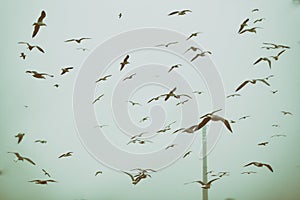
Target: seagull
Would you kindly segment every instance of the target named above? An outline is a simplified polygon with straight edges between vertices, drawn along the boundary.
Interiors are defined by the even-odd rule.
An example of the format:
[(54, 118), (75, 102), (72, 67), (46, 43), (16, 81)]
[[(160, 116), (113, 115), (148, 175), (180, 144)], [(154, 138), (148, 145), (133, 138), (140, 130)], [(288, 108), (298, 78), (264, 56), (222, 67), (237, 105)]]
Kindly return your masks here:
[(27, 182), (34, 182), (36, 184), (47, 185), (49, 181), (50, 182), (58, 182), (54, 180), (32, 180)]
[(163, 46), (167, 48), (168, 47), (171, 45), (177, 44), (179, 42), (170, 42), (166, 44), (160, 44), (155, 46), (158, 47)]
[(97, 83), (101, 81), (105, 81), (113, 75), (107, 75), (103, 77), (101, 77), (97, 80), (96, 81), (95, 83)]
[(62, 71), (60, 75), (62, 75), (68, 72), (74, 68), (72, 67), (66, 67), (68, 68), (63, 68), (61, 69)]
[(119, 20), (122, 16), (122, 13), (119, 13), (118, 18), (119, 16)]
[(35, 144), (36, 143), (46, 144), (48, 142), (45, 140), (35, 140)]
[(290, 47), (285, 45), (276, 44), (272, 43), (265, 42), (262, 44), (267, 45), (272, 46), (270, 47), (263, 47), (261, 48), (272, 49), (276, 49), (280, 48), (285, 49), (290, 49)]
[(204, 189), (209, 189), (211, 186), (212, 182), (216, 181), (217, 180), (221, 178), (215, 178), (217, 179), (213, 179), (206, 183), (205, 183), (202, 181), (194, 181), (189, 183), (185, 183), (185, 186), (187, 184), (194, 183), (198, 183), (202, 185), (201, 187)]
[(283, 115), (293, 115), (291, 112), (285, 111), (281, 111)]
[(168, 16), (171, 16), (177, 14), (179, 16), (185, 15), (186, 13), (191, 12), (193, 11), (187, 9), (186, 10), (176, 11), (174, 11), (168, 14)]
[(96, 176), (103, 173), (102, 171), (98, 171), (95, 173), (95, 177)]
[(201, 91), (193, 91), (193, 93), (198, 94), (203, 94), (205, 92)]
[(77, 39), (69, 39), (63, 42), (75, 42), (79, 44), (79, 42), (80, 44), (82, 40), (87, 40), (92, 38), (81, 38)]
[(19, 153), (15, 152), (6, 152), (9, 153), (15, 154), (15, 155), (17, 158), (18, 159), (14, 162), (20, 161), (24, 161), (25, 160), (34, 165), (36, 165), (32, 160), (26, 157), (21, 156)]
[(100, 100), (104, 95), (105, 94), (102, 94), (96, 98), (92, 103), (93, 104)]
[(272, 56), (270, 57), (277, 61), (278, 60), (280, 55), (286, 51), (285, 49), (281, 51), (275, 56)]
[(18, 134), (14, 136), (17, 138), (18, 138), (18, 145), (20, 143), (25, 135), (25, 133), (18, 133)]
[(125, 66), (125, 65), (129, 64), (128, 59), (129, 59), (129, 55), (126, 55), (126, 56), (122, 62), (120, 63), (121, 67), (120, 68), (120, 72)]
[(261, 82), (267, 85), (267, 86), (271, 86), (270, 85), (266, 80), (262, 79), (253, 79), (251, 80), (247, 80), (245, 81), (239, 86), (238, 87), (235, 91), (236, 93), (238, 91), (248, 84), (248, 83), (255, 84), (258, 82)]
[(176, 106), (185, 104), (185, 103), (189, 101), (188, 99), (185, 100), (180, 102), (176, 104)]
[(197, 129), (198, 125), (194, 125), (190, 127), (183, 130), (182, 132), (191, 133), (195, 133), (193, 132), (197, 131)]
[(256, 24), (255, 23), (261, 22), (266, 19), (264, 18), (259, 18), (261, 19), (257, 19), (252, 23)]
[(287, 135), (281, 134), (274, 134), (276, 135), (272, 135), (271, 138), (278, 137), (287, 137)]
[(268, 164), (257, 162), (251, 162), (243, 166), (246, 167), (252, 165), (256, 166), (257, 167), (262, 167), (264, 166), (267, 167), (272, 173), (273, 171), (272, 167)]
[(242, 174), (249, 174), (247, 175), (251, 174), (258, 173), (254, 171), (246, 171), (241, 173)]
[(137, 106), (142, 106), (140, 103), (136, 102), (129, 100), (131, 101), (127, 101), (127, 102), (132, 104), (132, 106), (139, 105)]
[(45, 75), (46, 76), (53, 77), (55, 76), (45, 73), (39, 73), (35, 71), (27, 71), (24, 73), (28, 73), (32, 74), (33, 77), (41, 79), (46, 79)]
[(168, 145), (165, 149), (166, 150), (170, 148), (172, 148), (176, 146), (178, 144), (170, 144), (172, 145)]
[(275, 128), (281, 127), (277, 124), (273, 124), (272, 127), (277, 127)]
[(24, 61), (26, 58), (26, 54), (23, 52), (22, 52), (19, 57), (21, 57)]
[(87, 48), (79, 47), (81, 48), (77, 48), (77, 50), (88, 51), (90, 50)]
[(224, 123), (224, 124), (231, 133), (232, 131), (229, 121), (224, 118), (214, 114), (215, 113), (219, 111), (220, 111), (220, 109), (211, 113), (209, 113), (199, 118), (202, 119), (203, 119), (198, 125), (196, 129), (195, 130), (195, 131), (200, 129), (204, 126), (210, 121), (220, 121)]
[(203, 57), (207, 54), (213, 54), (209, 51), (204, 51), (202, 52), (195, 55), (197, 56), (194, 56), (191, 60), (191, 62), (198, 58), (199, 56), (202, 57)]
[(191, 154), (192, 151), (189, 151), (183, 155), (183, 159), (184, 158)]
[(260, 10), (256, 8), (252, 10), (252, 12), (256, 12)]
[(147, 116), (148, 117), (144, 117), (139, 121), (140, 123), (143, 122), (147, 121), (147, 120), (151, 118)]
[(249, 32), (256, 33), (256, 29), (263, 29), (260, 27), (253, 27), (251, 28), (242, 30), (242, 31), (238, 33), (240, 34), (244, 34), (242, 33)]
[(191, 34), (186, 40), (188, 40), (192, 38), (193, 37), (199, 36), (197, 35), (203, 32), (195, 32)]
[(59, 156), (58, 158), (68, 157), (72, 156), (73, 152), (68, 152), (66, 153), (65, 153)]
[(36, 45), (32, 45), (26, 42), (18, 42), (18, 44), (26, 44), (28, 49), (31, 51), (35, 48), (39, 50), (40, 52), (45, 53), (45, 52), (41, 47)]
[(241, 95), (236, 93), (234, 94), (229, 95), (225, 98), (238, 97), (236, 96), (241, 96)]
[(160, 100), (158, 99), (162, 96), (158, 96), (156, 97), (155, 97), (149, 100), (147, 103), (151, 103), (149, 102)]
[(239, 34), (244, 28), (245, 27), (249, 25), (247, 23), (249, 22), (249, 18), (245, 19), (247, 20), (244, 20), (240, 26), (239, 30), (238, 31)]
[(141, 180), (147, 178), (147, 177), (151, 177), (151, 175), (144, 173), (146, 172), (141, 172), (141, 173), (135, 176), (134, 176), (131, 174), (127, 172), (123, 171), (123, 173), (128, 174), (126, 175), (130, 176), (133, 186), (134, 185), (138, 184)]
[(32, 38), (34, 38), (37, 34), (40, 28), (40, 26), (47, 26), (43, 21), (46, 16), (46, 12), (43, 10), (41, 13), (40, 17), (38, 18), (37, 22), (36, 22), (33, 24), (34, 28), (33, 35), (32, 33)]
[(129, 139), (133, 140), (137, 138), (141, 138), (143, 135), (147, 133), (148, 132), (143, 132), (141, 133), (133, 136)]
[(184, 54), (191, 50), (195, 52), (198, 50), (201, 51), (201, 49), (197, 47), (191, 46), (191, 47), (187, 49), (184, 53)]
[(243, 120), (249, 118), (251, 116), (244, 116), (240, 118), (239, 119), (239, 120)]
[(109, 125), (98, 125), (96, 126), (95, 127), (95, 128), (99, 127), (100, 129)]
[(44, 172), (44, 175), (49, 177), (50, 178), (51, 177), (49, 173), (44, 169), (41, 170)]
[(265, 146), (270, 143), (268, 142), (262, 142), (257, 145), (259, 146)]
[(179, 99), (183, 96), (187, 97), (191, 99), (193, 99), (188, 95), (184, 94), (176, 95), (174, 92), (176, 91), (176, 87), (174, 88), (166, 94), (160, 95), (149, 100), (147, 103), (149, 103), (155, 100), (156, 101), (160, 99), (158, 98), (165, 97), (164, 101), (166, 101), (171, 97), (175, 97), (173, 98)]
[(181, 64), (177, 64), (172, 66), (171, 67), (168, 71), (168, 73), (172, 71), (173, 69), (178, 68), (183, 65)]
[(126, 144), (128, 145), (132, 143), (136, 144), (134, 143), (138, 142), (140, 144), (144, 144), (148, 142), (150, 143), (154, 143), (150, 140), (145, 140), (137, 138), (133, 139), (132, 139)]
[(269, 58), (265, 57), (260, 57), (260, 58), (256, 60), (253, 64), (254, 65), (258, 64), (259, 62), (263, 61), (267, 62), (270, 69), (271, 69), (271, 60)]
[(135, 73), (132, 74), (124, 78), (123, 81), (131, 79), (137, 74)]
[(273, 93), (271, 94), (276, 94), (278, 91), (279, 90), (270, 91)]
[(57, 88), (59, 87), (59, 84), (54, 84), (53, 86)]

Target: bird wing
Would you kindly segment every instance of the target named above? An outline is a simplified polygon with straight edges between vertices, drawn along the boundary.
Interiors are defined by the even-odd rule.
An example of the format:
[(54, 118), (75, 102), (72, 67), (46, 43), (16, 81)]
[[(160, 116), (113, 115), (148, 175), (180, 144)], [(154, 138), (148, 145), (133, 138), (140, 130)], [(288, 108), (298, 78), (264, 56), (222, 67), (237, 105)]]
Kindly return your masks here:
[(43, 10), (41, 13), (40, 17), (38, 18), (38, 22), (43, 22), (43, 20), (46, 16), (46, 12)]
[(32, 38), (34, 38), (38, 32), (40, 28), (40, 26), (39, 25), (35, 25), (34, 28), (33, 35), (32, 33)]
[(76, 40), (74, 39), (69, 39), (65, 41), (63, 42), (71, 42)]
[(190, 151), (189, 151), (183, 155), (183, 159), (184, 158), (190, 154), (192, 152)]
[(80, 38), (79, 41), (90, 39), (92, 38)]
[(25, 42), (18, 42), (18, 44), (24, 44), (29, 45), (29, 43)]
[(223, 122), (229, 131), (232, 132), (232, 131), (229, 121), (228, 123), (228, 119), (227, 121), (225, 118)]
[(277, 58), (279, 56), (287, 50), (283, 50), (281, 51), (277, 54)]
[(43, 49), (41, 47), (37, 46), (35, 46), (40, 52), (45, 53)]
[(121, 171), (124, 173), (128, 175), (129, 177), (130, 175), (131, 180), (134, 181), (135, 181), (134, 177), (132, 177), (134, 176), (129, 173), (124, 171)]
[(268, 86), (270, 86), (270, 84), (265, 80), (263, 79), (259, 79), (256, 81), (260, 81), (264, 83)]
[(249, 166), (255, 163), (253, 162), (251, 162), (243, 166), (245, 167)]
[(181, 12), (191, 12), (193, 11), (186, 9), (188, 10), (184, 10)]
[(24, 159), (31, 163), (31, 164), (36, 165), (31, 159), (24, 157), (22, 158)]
[(254, 65), (255, 65), (263, 60), (263, 58), (260, 58), (256, 60), (253, 64)]
[(180, 11), (176, 11), (169, 13), (168, 16), (175, 15), (173, 14), (178, 14), (179, 12)]
[(129, 58), (129, 55), (127, 55), (124, 60), (124, 62), (127, 62)]
[(265, 166), (272, 172), (273, 172), (273, 170), (271, 166), (272, 165), (266, 164), (262, 164)]
[(176, 95), (180, 98), (182, 96), (188, 97), (188, 98), (192, 99), (192, 97), (186, 94), (179, 94), (181, 95)]
[(207, 117), (203, 119), (198, 125), (195, 129), (195, 131), (200, 129), (208, 123), (211, 119), (211, 117)]
[(205, 183), (199, 180), (200, 181), (194, 181), (187, 183), (184, 184), (184, 185), (192, 183), (198, 183), (202, 185), (205, 185)]
[(57, 181), (50, 179), (51, 180), (46, 180), (46, 182), (57, 182)]
[(193, 61), (200, 56), (200, 54), (196, 54), (196, 56), (191, 59), (191, 63)]
[(236, 92), (243, 88), (245, 85), (249, 83), (249, 80), (247, 80), (243, 82), (235, 91)]
[(18, 137), (18, 144), (22, 141), (23, 137), (24, 136), (19, 136), (20, 137), (17, 136), (15, 137)]
[(216, 178), (211, 180), (206, 184), (209, 185), (213, 182), (219, 179), (220, 178)]

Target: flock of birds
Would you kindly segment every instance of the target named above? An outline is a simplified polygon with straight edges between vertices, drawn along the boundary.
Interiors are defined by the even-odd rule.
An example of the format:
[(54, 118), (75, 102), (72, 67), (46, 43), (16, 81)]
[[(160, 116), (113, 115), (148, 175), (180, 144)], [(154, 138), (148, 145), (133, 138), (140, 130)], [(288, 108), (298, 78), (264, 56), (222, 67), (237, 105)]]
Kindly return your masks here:
[[(229, 132), (233, 134), (232, 124), (237, 122), (234, 120), (230, 120), (216, 114), (222, 109), (219, 109), (201, 116), (199, 122), (188, 127), (183, 127), (172, 131), (172, 134), (185, 133), (192, 134), (197, 132), (211, 121), (223, 123)], [(272, 62), (278, 61), (279, 59), (290, 47), (286, 45), (265, 42), (261, 48), (270, 51), (277, 51), (275, 55), (261, 57), (254, 61), (253, 65), (257, 65), (263, 62), (265, 62), (271, 70)], [(168, 92), (154, 97), (147, 101), (148, 104), (152, 102), (162, 100), (166, 102), (172, 99), (179, 100), (176, 106), (186, 104), (192, 97), (188, 94), (177, 93), (177, 88), (175, 87)], [(142, 180), (151, 177), (151, 173), (155, 173), (157, 171), (153, 169), (142, 169), (138, 168), (130, 171), (123, 171), (124, 174), (129, 176), (132, 184), (134, 185), (138, 184)], [(263, 22), (266, 18), (260, 18), (252, 20), (247, 18), (239, 25), (238, 34), (246, 34), (257, 33), (257, 30), (262, 28), (256, 25)], [(238, 92), (239, 92), (248, 85), (263, 84), (270, 87), (268, 80), (275, 76), (271, 75), (264, 78), (254, 78), (246, 80), (239, 85), (235, 90), (236, 93), (227, 96), (227, 98), (233, 98), (242, 96)], [(222, 177), (231, 174), (228, 172), (219, 172), (213, 175), (213, 170), (207, 173), (216, 178), (206, 182), (199, 180), (184, 184), (196, 183), (201, 184), (201, 188), (208, 189), (211, 187), (212, 183), (218, 180)], [(35, 38), (39, 33), (42, 27), (47, 26), (44, 21), (46, 17), (46, 13), (43, 9), (38, 19), (33, 25), (34, 29), (32, 34), (32, 38)], [(147, 143), (152, 143), (154, 142), (145, 138), (146, 132), (132, 136), (129, 140), (127, 144), (139, 144), (143, 145)], [(186, 53), (192, 51), (196, 53), (194, 57), (190, 60), (192, 62), (196, 59), (212, 54), (212, 51), (204, 51), (196, 47), (192, 46), (183, 53)], [(57, 181), (53, 179), (48, 179), (52, 177), (45, 169), (41, 169), (47, 179), (39, 179), (29, 180), (28, 182), (42, 185), (46, 185), (49, 183), (56, 183)], [(37, 79), (45, 79), (48, 77), (52, 78), (54, 75), (48, 73), (31, 70), (27, 70), (26, 73)], [(261, 168), (264, 167), (273, 173), (273, 169), (271, 165), (267, 163), (254, 161), (244, 165), (245, 168), (252, 166)], [(34, 161), (27, 157), (22, 155), (18, 152), (8, 152), (9, 154), (13, 154), (16, 158), (15, 162), (20, 161), (26, 161), (33, 165), (37, 165)], [(28, 50), (31, 51), (36, 50), (41, 53), (45, 53), (44, 49), (38, 45), (33, 45), (27, 42), (17, 42), (21, 45), (26, 45)], [(193, 12), (190, 10), (186, 9), (184, 10), (179, 10), (168, 13), (168, 16), (183, 16)], [(129, 60), (132, 59), (130, 55), (126, 55), (120, 63), (120, 71), (124, 70), (130, 63)], [(83, 37), (81, 38), (74, 38), (63, 41), (66, 43), (74, 42), (79, 44), (86, 40), (92, 39), (88, 37)], [(172, 122), (156, 132), (159, 134), (167, 132), (172, 130), (172, 125), (177, 122)], [(112, 77), (112, 73), (99, 78), (94, 82), (97, 83), (107, 81)], [(61, 68), (60, 75), (63, 75), (73, 70), (73, 66)], [(25, 133), (19, 133), (15, 136), (17, 139), (17, 143), (20, 144), (25, 136)], [(163, 47), (167, 48), (171, 45), (176, 45), (178, 41), (175, 41), (164, 44), (155, 45), (158, 47)], [(73, 156), (73, 152), (67, 152), (57, 156), (60, 159)], [(171, 65), (168, 71), (170, 73), (174, 70), (180, 68), (182, 64)], [(196, 37), (202, 32), (194, 32), (185, 39), (189, 40), (194, 37)], [(104, 95), (103, 93), (90, 102), (93, 104), (101, 100)], [(141, 103), (130, 100), (126, 101), (133, 106), (142, 106)], [(127, 81), (139, 75), (135, 73), (124, 78), (123, 81)], [(176, 147), (179, 144), (172, 144), (165, 147), (165, 150)], [(145, 116), (138, 122), (142, 123), (150, 119), (150, 117)], [(257, 173), (256, 171), (243, 171), (242, 174), (252, 174)], [(283, 115), (292, 115), (292, 113), (288, 111), (281, 111)], [(270, 142), (266, 141), (258, 144), (260, 146), (266, 146)], [(183, 155), (184, 159), (193, 152), (190, 150)], [(277, 134), (270, 137), (286, 137), (286, 135), (281, 134)], [(48, 142), (40, 139), (34, 142), (44, 144)], [(23, 51), (20, 55), (21, 59), (26, 59), (26, 55)], [(238, 119), (241, 120), (245, 120), (251, 116), (244, 116)], [(193, 94), (203, 94), (203, 91), (194, 91)], [(102, 171), (96, 171), (95, 176), (102, 174)], [(97, 127), (102, 128), (108, 125), (98, 125)], [(253, 9), (252, 12), (259, 12), (259, 9)], [(272, 127), (279, 127), (279, 124), (273, 124)], [(279, 90), (271, 91), (275, 95)], [(85, 48), (77, 48), (84, 51), (88, 49)], [(117, 17), (122, 18), (122, 12)], [(59, 87), (59, 84), (55, 84), (54, 87)]]

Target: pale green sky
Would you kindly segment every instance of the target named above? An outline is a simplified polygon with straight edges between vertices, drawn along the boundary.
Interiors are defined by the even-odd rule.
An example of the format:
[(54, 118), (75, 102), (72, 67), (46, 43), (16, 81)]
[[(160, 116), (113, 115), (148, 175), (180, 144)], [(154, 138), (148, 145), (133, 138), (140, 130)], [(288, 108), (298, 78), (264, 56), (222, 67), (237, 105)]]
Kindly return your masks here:
[[(0, 170), (4, 172), (0, 176), (0, 200), (42, 199), (46, 200), (63, 199), (131, 199), (147, 200), (154, 199), (201, 199), (201, 190), (198, 184), (183, 185), (187, 182), (201, 179), (201, 169), (202, 163), (199, 157), (201, 137), (197, 137), (191, 148), (192, 154), (185, 159), (180, 159), (165, 169), (153, 174), (151, 179), (147, 179), (135, 186), (131, 185), (130, 178), (101, 164), (88, 153), (78, 137), (73, 111), (73, 92), (75, 83), (82, 64), (95, 47), (115, 35), (137, 28), (152, 27), (164, 28), (177, 31), (188, 36), (191, 32), (202, 31), (194, 41), (213, 53), (210, 57), (220, 74), (223, 82), (226, 95), (232, 94), (240, 83), (249, 78), (261, 78), (273, 73), (274, 77), (270, 82), (270, 88), (261, 85), (247, 86), (240, 93), (241, 97), (226, 100), (226, 118), (236, 120), (245, 115), (251, 115), (249, 119), (232, 124), (233, 135), (224, 128), (217, 144), (208, 156), (208, 169), (216, 171), (230, 171), (230, 175), (215, 182), (209, 192), (210, 199), (223, 199), (230, 198), (247, 200), (284, 199), (295, 200), (299, 198), (300, 172), (299, 144), (300, 138), (298, 125), (300, 109), (299, 80), (299, 67), (300, 37), (298, 31), (300, 24), (300, 6), (288, 0), (271, 1), (249, 0), (210, 1), (198, 0), (182, 1), (178, 0), (152, 1), (125, 0), (121, 2), (114, 0), (108, 2), (87, 0), (74, 3), (74, 1), (13, 1), (3, 3), (0, 18), (2, 27), (1, 38), (2, 49), (0, 62), (1, 90), (2, 102), (0, 106), (2, 115), (0, 141)], [(207, 93), (197, 97), (199, 113), (203, 114), (211, 109), (210, 95), (203, 81), (196, 78), (187, 62), (166, 53), (148, 50), (135, 52), (130, 55), (136, 58), (135, 66), (158, 62), (163, 65), (182, 63), (186, 70), (178, 69), (178, 73), (185, 77), (192, 76), (187, 81), (193, 89), (203, 90)], [(144, 148), (124, 145), (128, 141), (125, 135), (119, 133), (107, 106), (111, 103), (107, 98), (102, 104), (95, 104), (95, 110), (98, 121), (109, 124), (104, 133), (114, 144), (130, 152), (140, 150), (143, 154)], [(268, 51), (261, 49), (262, 42), (272, 42), (291, 46), (273, 65), (271, 71), (264, 62), (256, 66), (251, 65), (258, 57), (276, 54), (278, 51)], [(264, 27), (256, 34), (237, 35), (240, 22), (248, 17), (252, 19), (267, 18), (259, 26)], [(151, 114), (152, 105), (145, 105), (145, 109), (129, 107), (128, 114), (137, 126), (145, 127), (149, 124), (142, 125), (137, 122), (143, 117)], [(259, 161), (271, 164), (274, 169), (274, 174), (263, 168), (250, 167), (246, 170), (258, 171), (253, 175), (241, 175), (244, 165), (251, 161)], [(47, 27), (42, 27), (37, 37), (32, 39), (32, 24), (38, 17), (43, 8), (47, 13), (46, 21)], [(152, 86), (148, 88), (149, 97), (140, 91), (132, 94), (133, 99), (144, 103), (153, 95), (163, 92), (162, 87)], [(174, 105), (166, 104), (164, 108), (166, 112), (166, 123), (182, 120), (180, 109), (174, 109)], [(46, 169), (58, 182), (44, 186), (37, 185), (26, 182), (33, 179), (44, 179), (42, 168)], [(16, 151), (35, 160), (38, 166), (33, 166), (25, 162), (13, 163), (14, 156), (5, 152)], [(156, 137), (154, 145), (147, 150), (154, 151), (172, 142), (173, 136), (167, 133), (165, 137)], [(23, 72), (29, 69), (54, 74), (55, 78), (43, 80), (38, 80)], [(114, 89), (116, 81), (131, 73), (131, 69), (121, 76), (113, 75), (116, 79), (96, 89), (96, 94)], [(32, 44), (37, 44), (44, 48), (47, 53), (43, 54), (36, 51), (28, 52), (24, 46), (16, 44), (20, 41), (26, 41)], [(80, 45), (63, 43), (65, 39), (90, 36), (92, 39)], [(180, 17), (167, 17), (168, 12), (179, 9), (191, 9), (193, 13)], [(74, 70), (64, 76), (59, 75), (60, 69), (65, 66), (74, 66)], [(26, 133), (24, 141), (18, 145), (14, 136), (19, 132)], [(59, 155), (68, 151), (74, 151), (74, 156), (70, 158), (58, 159)], [(34, 143), (35, 139), (44, 139), (49, 142), (43, 145)], [(291, 111), (294, 116), (282, 116), (281, 110)], [(269, 138), (274, 134), (287, 134), (285, 138)], [(25, 61), (18, 57), (21, 52), (26, 52), (28, 56)], [(258, 142), (270, 141), (266, 147), (258, 147)], [(91, 50), (84, 52), (75, 49), (79, 47), (85, 47)], [(118, 66), (120, 60), (116, 59), (110, 66)], [(103, 174), (95, 177), (94, 173), (98, 170), (102, 170)], [(116, 74), (118, 68), (106, 72)], [(259, 8), (260, 12), (252, 13), (253, 8)], [(271, 124), (279, 124), (280, 128), (273, 128)], [(60, 84), (59, 89), (52, 87), (56, 83)], [(123, 12), (123, 17), (118, 19), (119, 12)], [(278, 90), (275, 96), (269, 91)], [(177, 123), (173, 129), (181, 126)]]

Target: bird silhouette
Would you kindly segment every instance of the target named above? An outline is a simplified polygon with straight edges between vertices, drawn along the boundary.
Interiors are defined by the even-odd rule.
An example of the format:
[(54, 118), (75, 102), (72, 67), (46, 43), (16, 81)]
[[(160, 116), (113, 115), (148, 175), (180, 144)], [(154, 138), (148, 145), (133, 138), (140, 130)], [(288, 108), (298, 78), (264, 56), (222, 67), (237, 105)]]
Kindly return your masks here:
[(26, 71), (25, 73), (33, 74), (31, 75), (34, 77), (40, 79), (46, 79), (46, 76), (53, 77), (55, 76), (45, 73), (41, 73), (34, 71)]
[(146, 140), (138, 138), (133, 138), (135, 139), (130, 139), (130, 141), (126, 144), (128, 145), (132, 143), (133, 143), (136, 144), (134, 143), (142, 144), (142, 145), (146, 143), (154, 143), (150, 140)]
[(194, 125), (188, 128), (186, 128), (181, 132), (185, 133), (183, 132), (188, 133), (193, 133), (198, 130), (198, 128), (197, 130), (198, 125)]
[(236, 93), (234, 94), (229, 95), (225, 98), (237, 97), (242, 95)]
[(22, 141), (25, 135), (25, 133), (18, 133), (18, 134), (14, 136), (17, 138), (18, 138), (18, 144)]
[(189, 155), (190, 155), (192, 151), (190, 151), (186, 152), (183, 156), (183, 158), (185, 158)]
[(29, 49), (31, 51), (36, 48), (38, 50), (43, 53), (45, 53), (45, 52), (41, 47), (36, 45), (32, 45), (26, 42), (18, 42), (18, 44), (26, 44), (27, 45), (27, 49)]
[(282, 111), (280, 112), (284, 115), (293, 115), (291, 112), (287, 111)]
[(141, 123), (146, 121), (151, 118), (147, 116), (145, 117), (143, 117), (139, 122)]
[(246, 19), (242, 22), (238, 31), (239, 34), (244, 28), (245, 27), (249, 25), (247, 23), (249, 22), (249, 18)]
[(118, 18), (120, 19), (122, 17), (122, 13), (119, 13)]
[(104, 95), (105, 94), (102, 94), (96, 98), (92, 103), (93, 104), (100, 100)]
[(262, 44), (270, 46), (268, 47), (261, 47), (266, 49), (268, 50), (271, 49), (276, 49), (280, 48), (285, 49), (290, 49), (290, 47), (286, 45), (277, 44), (265, 42)]
[(200, 181), (195, 181), (187, 183), (184, 184), (186, 185), (192, 183), (198, 183), (202, 185), (200, 186), (204, 189), (210, 189), (213, 182), (221, 178), (216, 178), (209, 181), (210, 182), (204, 183), (205, 182), (198, 180)]
[(249, 174), (247, 175), (251, 174), (258, 173), (254, 171), (245, 171), (240, 174)]
[(95, 173), (95, 177), (96, 176), (103, 173), (102, 171), (98, 171)]
[(177, 14), (179, 16), (186, 15), (186, 13), (191, 12), (193, 11), (186, 9), (184, 10), (174, 11), (168, 14), (168, 16), (176, 15)]
[(109, 78), (113, 75), (107, 75), (103, 77), (100, 77), (98, 80), (97, 79), (95, 83), (97, 83), (101, 81), (105, 81), (109, 79), (107, 78)]
[(126, 65), (131, 63), (129, 61), (128, 63), (129, 55), (126, 55), (126, 56), (120, 64), (121, 65), (120, 70), (121, 72), (122, 70), (125, 66)]
[(180, 102), (175, 105), (177, 106), (182, 105), (189, 101), (188, 99), (185, 100)]
[(49, 173), (44, 169), (41, 170), (44, 172), (44, 175), (49, 177), (50, 178), (51, 177)]
[(193, 91), (193, 93), (198, 94), (203, 94), (205, 92), (201, 91)]
[(133, 78), (136, 74), (137, 73), (134, 73), (124, 78), (123, 81), (129, 80)]
[(209, 51), (204, 51), (202, 52), (197, 54), (191, 59), (191, 63), (192, 62), (199, 57), (203, 57), (207, 54), (213, 54)]
[(270, 84), (264, 79), (250, 79), (252, 80), (247, 80), (245, 81), (240, 85), (238, 87), (235, 91), (236, 92), (240, 90), (248, 84), (250, 83), (252, 84), (256, 84), (257, 82), (261, 82), (268, 86), (270, 86)]
[(264, 167), (264, 166), (268, 168), (272, 173), (273, 171), (273, 170), (271, 166), (271, 165), (263, 163), (257, 162), (251, 162), (243, 166), (246, 167), (252, 165), (256, 166), (257, 167)]
[(98, 125), (94, 127), (96, 128), (100, 128), (100, 129), (109, 125)]
[(265, 57), (260, 57), (260, 58), (256, 60), (253, 64), (254, 65), (255, 65), (261, 62), (262, 61), (263, 61), (267, 62), (270, 69), (271, 69), (271, 60), (269, 58)]
[(38, 22), (36, 22), (33, 24), (34, 28), (32, 36), (33, 39), (37, 34), (38, 33), (41, 26), (47, 26), (43, 21), (46, 16), (46, 12), (44, 10), (40, 12), (42, 13), (41, 14), (37, 21)]
[(268, 142), (262, 142), (257, 144), (259, 145), (257, 146), (265, 146), (270, 143)]
[(54, 84), (53, 86), (57, 88), (59, 87), (59, 84)]
[(257, 19), (252, 23), (256, 24), (255, 23), (261, 22), (266, 19), (264, 18), (259, 18), (261, 19)]
[(74, 39), (73, 37), (73, 39), (69, 39), (63, 42), (75, 42), (79, 44), (80, 43), (84, 40), (87, 40), (92, 38), (83, 37), (83, 38)]
[(274, 135), (273, 135), (269, 138), (280, 137), (287, 137), (287, 135), (281, 134), (276, 134)]
[(196, 37), (197, 36), (201, 33), (203, 32), (195, 32), (191, 34), (186, 40), (188, 40), (192, 38), (192, 37)]
[(171, 67), (168, 71), (168, 73), (172, 71), (172, 70), (180, 67), (181, 66), (183, 65), (181, 64), (177, 64), (172, 66)]
[(162, 44), (156, 45), (156, 47), (160, 47), (163, 46), (167, 48), (168, 47), (171, 45), (177, 44), (179, 42), (174, 41), (176, 42), (170, 42), (166, 44)]
[(186, 128), (178, 128), (180, 129), (176, 129), (175, 132), (174, 130), (172, 134), (175, 134), (179, 132), (184, 130)]
[(22, 52), (19, 57), (21, 57), (24, 61), (26, 58), (26, 54), (23, 52)]
[(142, 132), (142, 133), (135, 135), (130, 138), (132, 140), (137, 138), (141, 138), (143, 135), (147, 133), (148, 132)]
[(274, 56), (269, 56), (272, 58), (276, 61), (278, 60), (280, 55), (286, 51), (285, 49), (281, 51), (276, 55)]
[(68, 157), (72, 156), (73, 152), (68, 152), (66, 153), (65, 153), (59, 156), (58, 158)]
[(281, 126), (277, 124), (273, 124), (272, 127), (276, 127), (277, 128)]
[(75, 49), (80, 50), (82, 50), (84, 52), (85, 51), (89, 51), (89, 49), (87, 48), (80, 47)]
[(36, 143), (46, 144), (48, 142), (45, 140), (35, 140), (35, 144)]
[(191, 46), (191, 47), (187, 49), (184, 53), (184, 54), (191, 50), (194, 52), (199, 51), (197, 50), (201, 51), (201, 49), (197, 47)]
[(24, 161), (25, 160), (34, 165), (36, 165), (32, 160), (26, 157), (21, 156), (18, 152), (6, 152), (9, 153), (15, 154), (15, 155), (17, 158), (18, 159), (14, 162), (20, 161)]
[(252, 12), (258, 12), (260, 10), (256, 8), (251, 11)]
[(129, 100), (131, 101), (126, 101), (129, 103), (133, 106), (137, 105), (138, 106), (142, 106), (140, 103), (136, 102)]
[(123, 173), (127, 174), (131, 179), (133, 185), (134, 185), (138, 184), (141, 180), (147, 178), (147, 177), (151, 177), (151, 175), (150, 175), (145, 172), (141, 172), (135, 176), (127, 172), (123, 171)]
[(61, 71), (62, 71), (60, 75), (62, 75), (68, 72), (74, 68), (72, 67), (68, 67), (66, 68), (62, 68)]
[(244, 120), (250, 117), (251, 116), (242, 116), (244, 117), (240, 117), (239, 120)]
[(263, 29), (260, 27), (251, 27), (253, 28), (245, 29), (238, 33), (240, 34), (247, 33), (245, 32), (257, 33), (257, 31), (255, 30), (259, 29)]
[(276, 94), (278, 91), (279, 90), (270, 91), (273, 93), (271, 94)]
[(165, 150), (167, 150), (176, 146), (178, 145), (176, 144), (171, 144), (172, 145), (168, 145), (166, 148), (165, 146)]
[(49, 181), (50, 182), (52, 183), (56, 182), (58, 181), (56, 181), (51, 179), (49, 180), (32, 180), (27, 182), (34, 182), (36, 184), (47, 185)]

